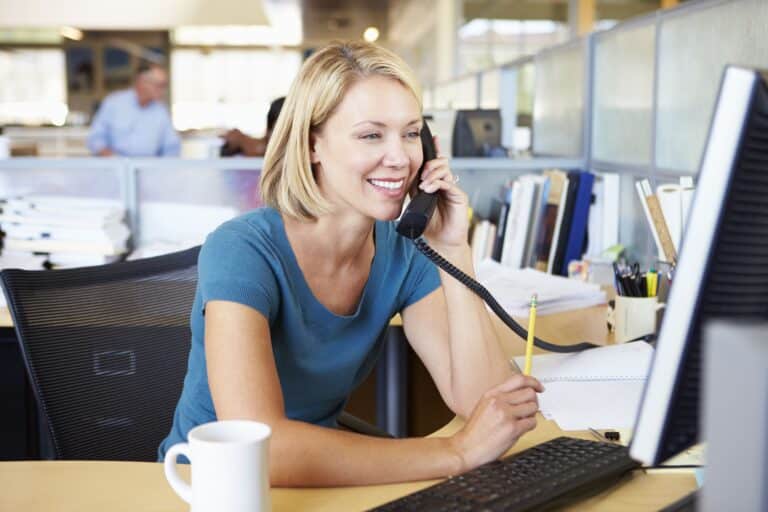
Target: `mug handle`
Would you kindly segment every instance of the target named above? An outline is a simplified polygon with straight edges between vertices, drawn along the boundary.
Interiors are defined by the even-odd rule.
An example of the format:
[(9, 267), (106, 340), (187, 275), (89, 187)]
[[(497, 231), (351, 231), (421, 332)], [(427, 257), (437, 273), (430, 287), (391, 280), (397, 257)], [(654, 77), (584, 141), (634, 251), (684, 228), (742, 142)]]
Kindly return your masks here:
[(192, 503), (192, 493), (191, 486), (180, 477), (176, 469), (178, 455), (185, 455), (191, 462), (189, 443), (177, 443), (170, 448), (166, 453), (164, 460), (164, 467), (165, 475), (170, 485), (177, 494), (185, 501), (190, 504)]

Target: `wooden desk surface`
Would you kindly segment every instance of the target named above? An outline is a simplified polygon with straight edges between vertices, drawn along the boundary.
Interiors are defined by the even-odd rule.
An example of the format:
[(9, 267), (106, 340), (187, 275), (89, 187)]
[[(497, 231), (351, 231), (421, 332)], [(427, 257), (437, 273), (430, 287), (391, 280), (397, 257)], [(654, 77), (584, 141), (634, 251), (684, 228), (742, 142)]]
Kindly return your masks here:
[(8, 307), (2, 306), (0, 309), (0, 327), (13, 327), (14, 325)]
[[(32, 462), (0, 462), (0, 510), (34, 512), (53, 511), (70, 512), (122, 511), (167, 512), (188, 510), (186, 504), (172, 492), (165, 479), (162, 464), (154, 463), (82, 461), (36, 461)], [(613, 512), (619, 510), (628, 512), (657, 510), (695, 489), (695, 479), (691, 473), (644, 472), (636, 471), (626, 478), (624, 482), (566, 510)], [(275, 488), (271, 490), (273, 511), (339, 511), (368, 509), (432, 484), (436, 481), (414, 483), (323, 489), (295, 489)], [(539, 427), (525, 437), (513, 448), (512, 452), (524, 449), (562, 434), (555, 424), (540, 418)], [(447, 435), (460, 427), (460, 420), (455, 420), (434, 435)], [(589, 438), (584, 434), (575, 436)]]
[[(161, 464), (153, 463), (70, 461), (0, 462), (0, 510), (85, 512), (96, 511), (185, 511), (189, 508), (167, 485)], [(619, 484), (566, 510), (614, 512), (618, 510), (632, 512), (655, 510), (678, 499), (696, 488), (695, 479), (691, 471), (674, 472), (661, 470), (647, 472), (635, 471)], [(400, 484), (320, 489), (294, 489), (276, 488), (271, 490), (274, 512), (299, 510), (325, 511), (364, 510), (418, 490), (437, 481)], [(537, 334), (546, 339), (562, 343), (584, 341), (611, 342), (606, 333), (603, 306), (543, 317), (537, 321)], [(509, 452), (514, 453), (563, 434), (556, 424), (539, 416), (539, 426), (520, 440)], [(509, 356), (524, 353), (524, 343), (499, 322), (498, 328), (504, 335), (504, 347)], [(455, 419), (433, 435), (446, 437), (462, 427), (461, 420)], [(590, 439), (588, 434), (571, 432), (566, 435)]]

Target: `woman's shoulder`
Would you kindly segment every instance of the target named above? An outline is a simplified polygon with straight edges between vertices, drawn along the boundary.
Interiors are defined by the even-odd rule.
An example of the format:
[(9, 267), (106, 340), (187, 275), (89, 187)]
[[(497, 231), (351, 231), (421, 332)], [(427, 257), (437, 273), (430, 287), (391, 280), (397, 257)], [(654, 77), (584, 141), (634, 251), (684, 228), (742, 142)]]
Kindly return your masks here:
[(231, 219), (218, 226), (215, 230), (208, 235), (203, 245), (203, 249), (214, 250), (234, 250), (255, 249), (259, 252), (269, 251), (277, 242), (282, 225), (282, 221), (278, 212), (271, 208), (264, 207), (252, 210)]

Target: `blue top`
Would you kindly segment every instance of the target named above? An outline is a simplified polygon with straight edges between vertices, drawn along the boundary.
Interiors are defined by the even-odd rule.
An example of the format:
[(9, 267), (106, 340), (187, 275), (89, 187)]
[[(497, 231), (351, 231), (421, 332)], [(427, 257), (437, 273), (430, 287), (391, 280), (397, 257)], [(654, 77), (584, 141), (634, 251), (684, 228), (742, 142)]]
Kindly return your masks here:
[(139, 104), (136, 92), (134, 88), (109, 94), (103, 101), (92, 122), (87, 144), (90, 151), (95, 154), (108, 147), (118, 155), (135, 157), (178, 156), (180, 151), (180, 139), (173, 127), (168, 111), (162, 103), (154, 101), (143, 107)]
[(369, 276), (356, 311), (349, 316), (333, 314), (316, 299), (305, 280), (286, 235), (281, 215), (272, 208), (259, 208), (225, 223), (209, 235), (201, 250), (198, 263), (199, 280), (191, 317), (192, 343), (183, 391), (176, 409), (170, 434), (159, 447), (160, 461), (171, 444), (186, 441), (188, 431), (196, 425), (217, 420), (208, 384), (204, 351), (205, 305), (209, 300), (226, 300), (252, 306), (269, 320), (273, 351), (288, 418), (332, 427), (352, 391), (371, 371), (381, 350), (380, 335), (393, 315), (441, 286), (436, 267), (407, 240), (396, 233), (393, 222), (376, 221), (374, 229), (375, 253)]

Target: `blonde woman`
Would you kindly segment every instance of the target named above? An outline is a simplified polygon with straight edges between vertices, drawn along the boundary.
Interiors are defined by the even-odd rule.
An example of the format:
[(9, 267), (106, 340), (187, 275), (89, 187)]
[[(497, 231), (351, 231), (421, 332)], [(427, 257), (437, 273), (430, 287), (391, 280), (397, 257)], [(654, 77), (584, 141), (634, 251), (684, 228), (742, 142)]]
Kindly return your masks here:
[[(189, 367), (171, 432), (160, 447), (161, 460), (168, 446), (184, 440), (190, 428), (207, 421), (244, 418), (265, 422), (273, 428), (270, 458), (271, 484), (278, 486), (338, 486), (436, 478), (460, 473), (497, 458), (535, 426), (536, 392), (543, 389), (534, 378), (513, 375), (482, 302), (453, 278), (443, 274), (393, 228), (422, 161), (420, 92), (410, 70), (400, 58), (379, 46), (360, 42), (331, 44), (308, 59), (291, 87), (268, 148), (261, 180), (261, 192), (266, 206), (223, 224), (207, 238), (199, 257), (199, 283), (192, 316), (192, 344)], [(336, 419), (353, 389), (370, 371), (380, 350), (375, 342), (395, 313), (401, 313), (406, 337), (431, 374), (447, 406), (467, 420), (462, 430), (448, 438), (384, 439), (337, 430)], [(418, 188), (439, 194), (440, 205), (425, 234), (433, 247), (467, 273), (473, 274), (467, 238), (467, 197), (455, 184), (446, 157), (427, 162)]]

